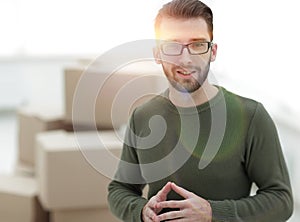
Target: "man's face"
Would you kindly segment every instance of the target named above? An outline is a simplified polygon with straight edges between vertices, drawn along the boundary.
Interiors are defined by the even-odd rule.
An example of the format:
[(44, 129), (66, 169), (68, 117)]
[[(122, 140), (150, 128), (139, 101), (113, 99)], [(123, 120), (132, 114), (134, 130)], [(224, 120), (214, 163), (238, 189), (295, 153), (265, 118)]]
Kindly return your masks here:
[[(191, 55), (187, 48), (183, 48), (182, 55), (165, 55), (161, 49), (161, 44), (155, 49), (154, 53), (157, 63), (162, 64), (163, 70), (171, 85), (176, 89), (182, 92), (192, 93), (199, 89), (207, 79), (210, 65), (210, 62), (215, 60), (217, 47), (214, 43), (207, 53), (196, 55)], [(161, 23), (159, 33), (159, 40), (162, 40), (162, 45), (166, 42), (173, 42), (185, 45), (196, 41), (205, 42), (209, 42), (211, 41), (207, 25), (204, 19), (200, 18), (190, 19), (184, 19), (164, 18)]]

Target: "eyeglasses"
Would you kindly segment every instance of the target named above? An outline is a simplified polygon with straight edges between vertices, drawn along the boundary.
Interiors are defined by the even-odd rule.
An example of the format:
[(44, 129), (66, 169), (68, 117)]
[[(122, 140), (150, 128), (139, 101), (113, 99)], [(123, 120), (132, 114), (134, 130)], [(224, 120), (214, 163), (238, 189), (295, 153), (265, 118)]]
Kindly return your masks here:
[(196, 41), (197, 42), (192, 42), (186, 45), (174, 42), (165, 42), (160, 45), (160, 48), (163, 54), (169, 56), (177, 56), (182, 54), (184, 48), (187, 48), (189, 53), (192, 55), (198, 55), (207, 53), (210, 48), (213, 44), (214, 43), (210, 42)]

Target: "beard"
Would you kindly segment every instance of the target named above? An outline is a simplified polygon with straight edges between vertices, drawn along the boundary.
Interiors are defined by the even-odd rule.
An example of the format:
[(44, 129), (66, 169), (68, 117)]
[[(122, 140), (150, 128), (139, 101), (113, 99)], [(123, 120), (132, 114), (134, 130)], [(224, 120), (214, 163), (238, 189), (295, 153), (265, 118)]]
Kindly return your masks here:
[(196, 70), (196, 73), (192, 77), (188, 79), (184, 79), (178, 78), (175, 69), (179, 67), (175, 67), (170, 70), (172, 71), (168, 71), (163, 65), (163, 69), (166, 76), (168, 80), (172, 87), (176, 89), (178, 91), (184, 93), (192, 93), (196, 91), (200, 88), (202, 87), (203, 83), (207, 80), (210, 67), (210, 63), (209, 61), (203, 69), (199, 67), (193, 67), (193, 70)]

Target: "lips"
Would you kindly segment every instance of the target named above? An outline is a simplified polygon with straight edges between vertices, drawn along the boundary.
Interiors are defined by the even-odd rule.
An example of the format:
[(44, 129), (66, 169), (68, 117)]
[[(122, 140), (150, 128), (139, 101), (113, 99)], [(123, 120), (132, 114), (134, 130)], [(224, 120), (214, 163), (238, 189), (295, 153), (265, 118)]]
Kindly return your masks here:
[(195, 73), (195, 71), (181, 70), (176, 70), (177, 74), (179, 74), (179, 75), (184, 77), (188, 77)]

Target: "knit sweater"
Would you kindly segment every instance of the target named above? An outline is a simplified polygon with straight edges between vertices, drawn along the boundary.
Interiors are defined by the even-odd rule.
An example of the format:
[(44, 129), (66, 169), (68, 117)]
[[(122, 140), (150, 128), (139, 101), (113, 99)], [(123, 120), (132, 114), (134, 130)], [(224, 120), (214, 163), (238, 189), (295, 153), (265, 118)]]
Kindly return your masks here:
[[(183, 108), (174, 106), (168, 98), (168, 91), (161, 95), (155, 97), (135, 110), (131, 116), (125, 139), (121, 160), (114, 180), (108, 186), (109, 193), (108, 198), (110, 209), (117, 217), (126, 222), (136, 222), (141, 221), (141, 213), (147, 199), (141, 196), (143, 188), (149, 184), (148, 199), (154, 196), (169, 180), (209, 201), (212, 209), (213, 221), (264, 221), (269, 222), (288, 220), (293, 210), (293, 201), (288, 172), (275, 125), (270, 116), (261, 103), (237, 95), (228, 91), (222, 87), (218, 87), (219, 91), (217, 95), (209, 101), (196, 107)], [(183, 198), (172, 191), (168, 195), (168, 200), (179, 200)], [(258, 188), (256, 195), (250, 196), (251, 187), (254, 182)], [(165, 208), (163, 212), (170, 210)]]

